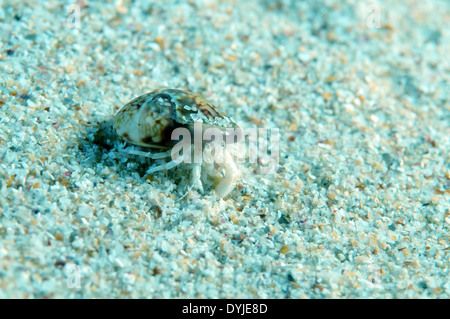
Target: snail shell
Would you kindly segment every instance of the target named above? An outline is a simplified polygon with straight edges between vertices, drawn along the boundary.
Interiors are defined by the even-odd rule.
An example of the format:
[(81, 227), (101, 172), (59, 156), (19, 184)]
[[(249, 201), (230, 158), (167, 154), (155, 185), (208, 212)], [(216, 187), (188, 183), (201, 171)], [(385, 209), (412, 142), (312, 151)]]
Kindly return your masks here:
[[(174, 89), (159, 89), (137, 97), (122, 107), (114, 117), (113, 124), (116, 133), (132, 144), (147, 147), (169, 147), (175, 143), (171, 139), (172, 131), (177, 128), (184, 127), (192, 131), (195, 123), (201, 123), (204, 130), (211, 127), (220, 129), (224, 135), (229, 135), (231, 130), (236, 130), (238, 127), (232, 118), (216, 110), (215, 106), (207, 101), (202, 97), (193, 93), (182, 90)], [(234, 138), (230, 141), (235, 142)]]

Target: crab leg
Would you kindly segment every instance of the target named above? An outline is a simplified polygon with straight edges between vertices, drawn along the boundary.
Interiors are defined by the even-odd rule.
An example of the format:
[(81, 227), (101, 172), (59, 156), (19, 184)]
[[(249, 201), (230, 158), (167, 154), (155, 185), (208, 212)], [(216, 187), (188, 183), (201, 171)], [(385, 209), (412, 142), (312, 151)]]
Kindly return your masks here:
[(175, 161), (171, 161), (161, 165), (156, 165), (149, 168), (146, 173), (149, 174), (151, 174), (155, 172), (165, 170), (169, 170), (175, 167), (181, 163), (182, 162)]
[(192, 177), (192, 182), (193, 186), (201, 192), (203, 192), (203, 186), (201, 180), (200, 181), (201, 175), (201, 168), (202, 164), (193, 164)]
[(134, 155), (147, 157), (153, 159), (159, 159), (166, 158), (171, 156), (171, 154), (170, 150), (165, 152), (152, 153), (150, 152), (145, 152), (132, 149), (125, 149), (120, 151)]

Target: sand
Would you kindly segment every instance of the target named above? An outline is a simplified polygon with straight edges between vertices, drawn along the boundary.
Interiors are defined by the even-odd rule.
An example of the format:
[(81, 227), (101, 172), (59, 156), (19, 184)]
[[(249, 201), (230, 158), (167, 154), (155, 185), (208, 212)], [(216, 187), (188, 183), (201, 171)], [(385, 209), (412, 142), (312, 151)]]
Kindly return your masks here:
[[(110, 1), (79, 1), (73, 4), (61, 1), (0, 1), (0, 268), (0, 298), (449, 298), (450, 210), (450, 107), (449, 98), (450, 6), (448, 1), (339, 1), (237, 1)], [(207, 184), (203, 193), (190, 189), (191, 166), (187, 165), (147, 177), (145, 172), (154, 161), (120, 152), (127, 146), (111, 129), (111, 119), (120, 107), (135, 97), (158, 88), (179, 88), (200, 94), (245, 127), (279, 129), (279, 166), (270, 174), (261, 174), (261, 163), (239, 163), (241, 176), (233, 191), (222, 200), (214, 194), (214, 183)]]

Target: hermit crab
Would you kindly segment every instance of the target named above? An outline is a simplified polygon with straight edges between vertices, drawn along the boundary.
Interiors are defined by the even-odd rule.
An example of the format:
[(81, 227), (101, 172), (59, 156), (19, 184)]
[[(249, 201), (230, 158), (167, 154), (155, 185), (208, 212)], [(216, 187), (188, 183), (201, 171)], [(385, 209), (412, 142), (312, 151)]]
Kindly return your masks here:
[(200, 96), (183, 90), (173, 89), (158, 89), (138, 97), (123, 106), (114, 117), (113, 124), (116, 133), (128, 142), (142, 147), (151, 148), (160, 152), (146, 152), (134, 150), (126, 150), (130, 154), (146, 156), (152, 159), (171, 159), (160, 165), (153, 165), (147, 171), (147, 175), (158, 171), (171, 169), (184, 162), (192, 165), (192, 186), (203, 192), (202, 175), (202, 166), (206, 163), (222, 167), (224, 172), (223, 176), (215, 188), (216, 194), (221, 198), (226, 196), (232, 189), (238, 177), (238, 170), (228, 146), (239, 142), (241, 135), (240, 128), (231, 117), (217, 111), (215, 106)]

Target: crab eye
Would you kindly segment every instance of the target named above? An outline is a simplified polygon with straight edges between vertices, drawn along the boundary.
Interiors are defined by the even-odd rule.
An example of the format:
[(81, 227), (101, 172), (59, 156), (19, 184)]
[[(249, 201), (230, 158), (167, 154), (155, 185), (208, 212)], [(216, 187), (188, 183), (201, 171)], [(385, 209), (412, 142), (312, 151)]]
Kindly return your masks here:
[(227, 128), (224, 132), (224, 138), (226, 143), (229, 144), (239, 143), (242, 139), (242, 137), (243, 133), (241, 128), (237, 125), (235, 125), (234, 128)]

